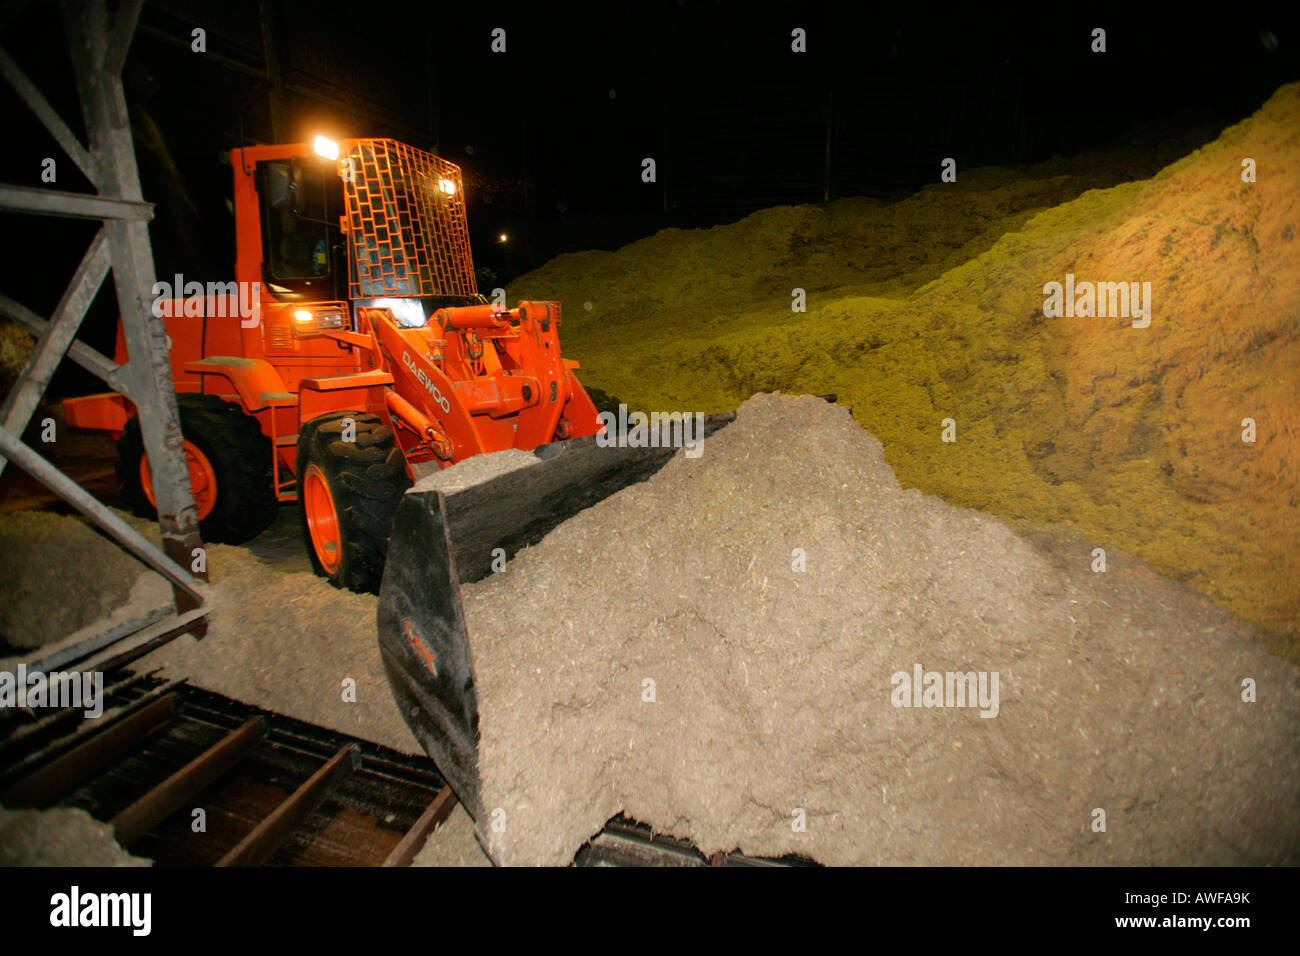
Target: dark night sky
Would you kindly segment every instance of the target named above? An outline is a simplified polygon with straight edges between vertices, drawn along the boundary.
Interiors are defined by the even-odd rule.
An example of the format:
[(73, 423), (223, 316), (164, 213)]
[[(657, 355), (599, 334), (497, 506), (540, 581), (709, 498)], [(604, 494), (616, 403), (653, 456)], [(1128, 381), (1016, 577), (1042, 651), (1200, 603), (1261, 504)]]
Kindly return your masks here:
[[(146, 197), (159, 204), (153, 231), (159, 273), (226, 279), (233, 259), (233, 235), (224, 203), (231, 183), (220, 153), (241, 141), (271, 141), (258, 6), (269, 7), (286, 78), (286, 140), (304, 139), (320, 129), (338, 135), (391, 135), (437, 151), (465, 167), (476, 263), (501, 280), (534, 267), (561, 250), (617, 246), (664, 227), (733, 221), (756, 207), (855, 194), (902, 196), (937, 178), (939, 159), (954, 155), (961, 166), (1028, 163), (1206, 126), (1213, 132), (1255, 110), (1278, 85), (1300, 77), (1300, 35), (1265, 6), (1221, 5), (1216, 12), (1134, 13), (1126, 7), (993, 12), (980, 5), (944, 13), (921, 3), (870, 12), (867, 5), (724, 3), (693, 0), (620, 4), (440, 4), (147, 0), (126, 72)], [(94, 228), (11, 217), (3, 288), (40, 312), (51, 309)], [(0, 42), (79, 130), (60, 24), (49, 4), (35, 2), (0, 27)], [(41, 159), (60, 153), (11, 91), (0, 92), (10, 144), (0, 157), (2, 181), (37, 186)], [(87, 325), (91, 339), (112, 325), (111, 303), (103, 295)], [(196, 25), (208, 30), (208, 57), (189, 51), (189, 31)], [(65, 160), (57, 187), (78, 190), (88, 186)], [(640, 161), (650, 155), (659, 162), (659, 183), (642, 183)], [(1093, 26), (1107, 28), (1108, 53), (1088, 50)], [(807, 29), (808, 53), (790, 52), (792, 28)], [(494, 26), (507, 29), (507, 54), (489, 50)], [(513, 236), (508, 248), (491, 241), (503, 229)]]

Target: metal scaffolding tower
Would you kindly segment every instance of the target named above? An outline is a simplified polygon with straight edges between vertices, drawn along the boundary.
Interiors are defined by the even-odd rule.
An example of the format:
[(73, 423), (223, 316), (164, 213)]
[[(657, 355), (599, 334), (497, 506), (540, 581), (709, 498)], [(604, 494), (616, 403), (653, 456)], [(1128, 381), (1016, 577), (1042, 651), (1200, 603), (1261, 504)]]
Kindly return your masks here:
[[(40, 649), (28, 665), (28, 672), (71, 666), (81, 670), (103, 670), (126, 662), (187, 631), (201, 635), (207, 612), (205, 574), (192, 572), (200, 541), (197, 515), (185, 459), (164, 325), (150, 310), (155, 270), (148, 229), (154, 206), (143, 201), (121, 73), (144, 0), (125, 0), (111, 19), (104, 0), (66, 0), (60, 5), (89, 143), (82, 143), (8, 54), (0, 48), (0, 72), (96, 189), (95, 195), (16, 185), (0, 185), (0, 211), (96, 220), (103, 222), (48, 321), (5, 294), (0, 294), (0, 313), (24, 326), (37, 340), (36, 348), (0, 410), (0, 473), (10, 460), (59, 494), (143, 563), (166, 578), (173, 586), (174, 606), (98, 633), (81, 633)], [(20, 440), (58, 365), (66, 354), (136, 406), (150, 468), (163, 545), (160, 549)], [(111, 269), (129, 361), (121, 366), (75, 338), (79, 325)]]

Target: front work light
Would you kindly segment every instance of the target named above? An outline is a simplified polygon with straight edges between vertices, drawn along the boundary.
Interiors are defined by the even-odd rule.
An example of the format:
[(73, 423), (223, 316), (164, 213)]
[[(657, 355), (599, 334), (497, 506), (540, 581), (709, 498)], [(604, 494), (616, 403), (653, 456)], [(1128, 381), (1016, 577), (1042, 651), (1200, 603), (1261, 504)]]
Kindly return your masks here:
[(297, 337), (301, 338), (324, 334), (331, 331), (340, 331), (346, 329), (344, 309), (339, 303), (327, 303), (310, 308), (298, 309), (293, 312), (294, 321), (293, 334)]
[(450, 196), (456, 194), (456, 186), (455, 182), (446, 178), (440, 179), (439, 187), (442, 192)]

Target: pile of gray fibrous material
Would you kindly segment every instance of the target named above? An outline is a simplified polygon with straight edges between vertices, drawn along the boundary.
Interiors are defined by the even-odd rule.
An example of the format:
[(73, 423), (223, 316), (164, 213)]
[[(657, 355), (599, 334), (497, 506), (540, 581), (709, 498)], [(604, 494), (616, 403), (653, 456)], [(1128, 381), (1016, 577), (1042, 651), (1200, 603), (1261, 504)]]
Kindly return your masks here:
[(462, 589), (478, 691), (482, 801), (479, 835), (497, 863), (562, 864), (619, 812), (695, 844), (703, 853), (794, 854), (827, 864), (1204, 864), (1300, 862), (1295, 812), (1300, 803), (1300, 693), (1293, 668), (1262, 650), (1252, 632), (1205, 600), (1131, 562), (1098, 573), (1089, 543), (1048, 550), (994, 518), (900, 486), (877, 440), (857, 425), (847, 409), (809, 396), (759, 394), (741, 405), (734, 422), (707, 440), (700, 458), (677, 454), (658, 474), (583, 511), (513, 558), (504, 571)]
[(20, 511), (0, 516), (0, 617), (0, 640), (15, 649), (29, 651), (88, 627), (103, 628), (147, 613), (167, 600), (168, 590), (137, 579), (137, 572), (118, 546), (88, 524), (69, 517), (34, 511)]
[(131, 855), (116, 842), (112, 826), (94, 819), (85, 811), (79, 808), (27, 809), (12, 809), (0, 807), (0, 866), (71, 866), (94, 867), (125, 866), (150, 866), (151, 860)]

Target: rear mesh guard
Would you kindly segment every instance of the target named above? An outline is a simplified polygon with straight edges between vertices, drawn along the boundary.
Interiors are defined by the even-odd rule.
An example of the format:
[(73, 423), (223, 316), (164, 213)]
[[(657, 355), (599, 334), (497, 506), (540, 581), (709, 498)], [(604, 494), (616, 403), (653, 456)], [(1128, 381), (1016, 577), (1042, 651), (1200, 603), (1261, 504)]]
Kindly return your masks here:
[[(628, 486), (648, 479), (670, 460), (677, 449), (600, 447), (592, 436), (544, 445), (535, 451), (536, 463), (453, 493), (409, 490), (396, 511), (378, 607), (379, 642), (385, 671), (404, 719), (474, 820), (483, 820), (478, 767), (478, 714), (471, 643), (462, 611), (460, 584), (479, 580), (490, 574), (492, 549), (504, 548), (507, 558), (536, 543), (563, 521)], [(706, 416), (704, 432), (706, 438), (735, 419), (735, 411)]]

